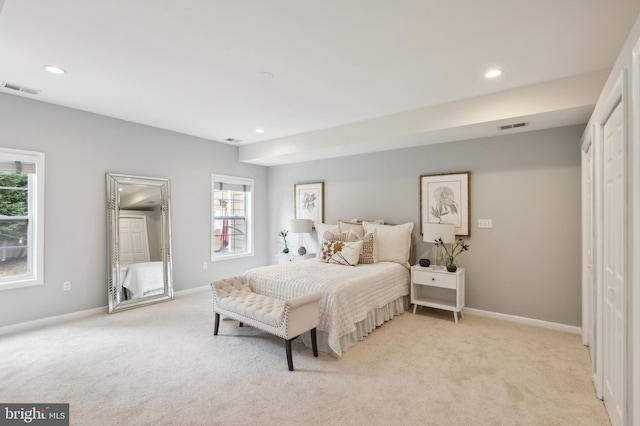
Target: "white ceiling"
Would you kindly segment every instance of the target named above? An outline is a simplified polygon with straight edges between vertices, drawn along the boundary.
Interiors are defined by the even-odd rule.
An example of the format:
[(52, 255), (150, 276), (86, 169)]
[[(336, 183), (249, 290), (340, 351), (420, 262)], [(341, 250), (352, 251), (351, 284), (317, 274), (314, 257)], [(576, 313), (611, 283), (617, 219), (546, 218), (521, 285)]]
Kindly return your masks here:
[[(521, 130), (586, 122), (594, 93), (598, 93), (640, 10), (638, 0), (279, 0), (4, 0), (0, 0), (0, 80), (41, 91), (35, 96), (4, 88), (0, 91), (218, 141), (239, 140), (241, 160), (267, 165), (406, 145), (407, 134), (398, 127), (381, 138), (369, 141), (368, 129), (418, 114), (434, 116), (475, 102), (476, 107), (505, 93), (516, 99), (521, 88), (586, 74), (592, 87), (590, 99), (557, 108), (550, 98), (534, 111), (490, 115), (485, 119), (452, 123), (448, 128), (463, 131), (442, 135), (437, 126), (414, 130), (411, 145), (456, 139), (469, 133), (468, 127), (523, 117), (533, 125)], [(316, 135), (333, 142), (332, 150), (324, 150), (310, 141)], [(491, 67), (504, 68), (504, 75), (487, 81), (482, 75)], [(54, 75), (42, 69), (45, 64), (55, 64), (69, 71), (64, 75)], [(281, 153), (284, 144), (298, 146), (294, 155)], [(536, 119), (548, 116), (556, 117), (536, 127)], [(562, 110), (568, 118), (549, 113)], [(259, 126), (266, 131), (260, 135), (254, 131)]]

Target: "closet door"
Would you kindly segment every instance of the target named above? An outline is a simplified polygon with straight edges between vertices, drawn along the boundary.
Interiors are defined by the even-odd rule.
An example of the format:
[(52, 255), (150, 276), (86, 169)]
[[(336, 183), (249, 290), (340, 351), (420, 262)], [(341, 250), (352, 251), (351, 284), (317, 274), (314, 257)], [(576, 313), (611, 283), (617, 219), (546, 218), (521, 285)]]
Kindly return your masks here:
[(123, 265), (150, 261), (150, 256), (146, 220), (145, 216), (131, 216), (125, 217), (121, 216), (119, 220), (120, 263)]
[(626, 329), (625, 293), (626, 273), (626, 240), (625, 236), (626, 222), (626, 131), (623, 105), (619, 102), (604, 125), (604, 175), (603, 256), (604, 260), (603, 281), (603, 368), (604, 400), (612, 425), (622, 425), (625, 421), (625, 351)]
[(134, 263), (133, 258), (133, 252), (130, 235), (130, 224), (129, 219), (123, 218), (119, 218), (119, 259), (121, 265), (128, 265)]

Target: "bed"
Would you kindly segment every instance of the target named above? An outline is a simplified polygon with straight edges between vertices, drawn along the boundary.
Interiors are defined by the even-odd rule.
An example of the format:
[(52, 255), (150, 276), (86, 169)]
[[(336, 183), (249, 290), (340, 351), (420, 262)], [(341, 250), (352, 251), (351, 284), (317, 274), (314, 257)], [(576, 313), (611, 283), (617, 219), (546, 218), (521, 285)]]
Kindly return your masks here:
[[(365, 228), (356, 236), (362, 240), (376, 241), (369, 246), (376, 254), (375, 261), (367, 263), (357, 261), (349, 264), (322, 261), (323, 254), (327, 253), (327, 244), (334, 238), (356, 240), (352, 235), (358, 232), (341, 232), (340, 228), (325, 229), (321, 224), (316, 224), (316, 228), (321, 235), (324, 248), (320, 250), (319, 257), (297, 262), (259, 267), (245, 272), (249, 287), (255, 292), (281, 299), (288, 299), (317, 291), (322, 293), (320, 304), (320, 322), (317, 328), (318, 350), (338, 356), (361, 340), (377, 327), (405, 311), (409, 305), (411, 241), (412, 223), (394, 226), (378, 224), (367, 226), (365, 221)], [(307, 346), (311, 347), (310, 337), (303, 334), (302, 339)], [(362, 244), (354, 246), (361, 253), (358, 260), (362, 261)], [(341, 230), (348, 229), (346, 225)]]
[(122, 285), (127, 291), (127, 299), (136, 298), (160, 294), (164, 293), (164, 283), (163, 262), (159, 261), (138, 263), (121, 266), (121, 275)]

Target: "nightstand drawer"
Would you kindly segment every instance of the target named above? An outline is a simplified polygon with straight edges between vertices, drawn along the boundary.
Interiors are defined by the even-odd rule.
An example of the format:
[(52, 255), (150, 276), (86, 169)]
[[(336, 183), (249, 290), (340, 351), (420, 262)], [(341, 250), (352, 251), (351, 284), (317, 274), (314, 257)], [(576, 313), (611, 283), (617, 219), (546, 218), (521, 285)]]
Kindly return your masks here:
[(315, 253), (308, 253), (304, 255), (293, 254), (291, 253), (288, 254), (282, 253), (279, 254), (279, 259), (278, 263), (281, 264), (300, 262), (304, 260), (313, 258), (315, 257)]
[(455, 274), (442, 273), (426, 271), (413, 270), (413, 283), (426, 285), (450, 289), (456, 289), (457, 283), (457, 278)]

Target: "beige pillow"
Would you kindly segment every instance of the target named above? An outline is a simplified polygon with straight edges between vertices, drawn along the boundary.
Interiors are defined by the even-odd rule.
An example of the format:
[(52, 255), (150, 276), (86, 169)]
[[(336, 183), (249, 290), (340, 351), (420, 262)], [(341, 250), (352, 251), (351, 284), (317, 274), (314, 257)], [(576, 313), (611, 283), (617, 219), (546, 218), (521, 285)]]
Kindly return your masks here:
[[(347, 232), (351, 231), (355, 233), (359, 238), (363, 238), (365, 234), (364, 229), (362, 222), (355, 220), (349, 221), (343, 220), (339, 220), (338, 223), (340, 232)], [(377, 220), (369, 223), (384, 224), (384, 220)]]
[(351, 230), (347, 233), (342, 232), (337, 234), (327, 231), (324, 232), (323, 238), (325, 241), (330, 240), (346, 242), (351, 242), (362, 241), (363, 244), (358, 263), (363, 264), (373, 264), (377, 263), (377, 253), (375, 247), (375, 229), (370, 233), (361, 238)]
[(324, 240), (319, 258), (320, 262), (332, 263), (342, 265), (353, 266), (357, 265), (363, 244), (362, 240), (352, 242), (333, 240)]
[(409, 268), (410, 266), (409, 261), (411, 246), (411, 236), (414, 226), (413, 222), (397, 225), (382, 225), (364, 221), (363, 225), (366, 233), (372, 232), (375, 228), (376, 234), (376, 245), (378, 261), (389, 261), (401, 264)]
[[(375, 236), (377, 231), (373, 228), (372, 231), (368, 233), (361, 239), (363, 242), (363, 246), (359, 261), (360, 264), (373, 264), (377, 263), (377, 259), (376, 240)], [(348, 239), (350, 240), (354, 237), (360, 239), (356, 234), (350, 231)]]

